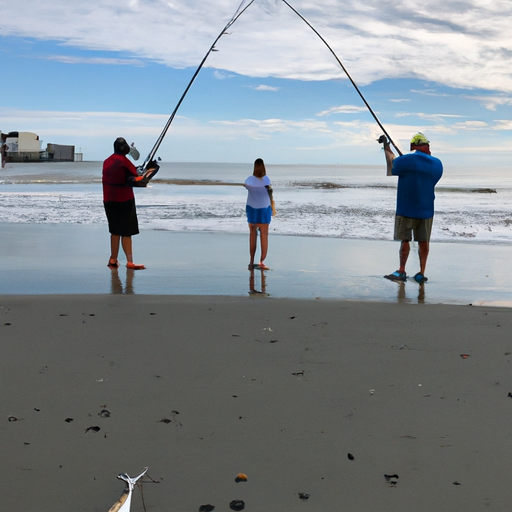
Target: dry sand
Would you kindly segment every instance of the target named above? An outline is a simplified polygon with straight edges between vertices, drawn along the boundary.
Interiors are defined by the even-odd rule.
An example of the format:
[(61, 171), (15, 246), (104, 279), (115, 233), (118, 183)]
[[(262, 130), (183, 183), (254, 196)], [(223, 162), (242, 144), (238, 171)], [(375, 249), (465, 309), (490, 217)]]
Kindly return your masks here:
[[(228, 511), (231, 500), (244, 500), (246, 512), (380, 511), (506, 511), (511, 507), (510, 462), (512, 454), (512, 372), (511, 310), (504, 308), (315, 300), (264, 299), (260, 296), (245, 297), (121, 295), (0, 296), (1, 465), (2, 509), (14, 512), (107, 512), (125, 486), (115, 476), (124, 471), (135, 477), (147, 465), (151, 479), (144, 476), (143, 493), (147, 512), (195, 512), (204, 504), (214, 504), (216, 512)], [(140, 490), (135, 490), (131, 512), (144, 511)], [(237, 473), (246, 473), (248, 482), (235, 483)], [(300, 500), (299, 493), (309, 494), (308, 500)]]

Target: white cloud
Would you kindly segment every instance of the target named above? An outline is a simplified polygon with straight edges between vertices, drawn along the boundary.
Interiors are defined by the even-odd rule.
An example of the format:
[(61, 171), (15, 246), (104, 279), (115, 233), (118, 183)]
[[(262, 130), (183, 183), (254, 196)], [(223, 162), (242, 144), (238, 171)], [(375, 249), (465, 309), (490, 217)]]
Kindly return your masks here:
[(420, 119), (428, 120), (437, 122), (445, 120), (461, 118), (466, 116), (458, 114), (429, 113), (419, 112), (399, 112), (394, 115), (398, 118), (407, 117), (416, 117)]
[(488, 110), (495, 111), (498, 106), (505, 105), (512, 105), (512, 98), (507, 96), (499, 95), (494, 96), (464, 96), (467, 98), (482, 103)]
[(215, 70), (213, 74), (215, 79), (222, 80), (228, 79), (234, 76), (234, 75), (223, 72), (224, 71)]
[(223, 126), (224, 130), (225, 128), (234, 129), (238, 136), (244, 131), (248, 137), (258, 139), (270, 137), (273, 133), (282, 133), (296, 130), (306, 132), (310, 132), (327, 133), (331, 131), (326, 123), (312, 120), (303, 120), (299, 121), (279, 119), (265, 119), (261, 120), (253, 119), (241, 119), (234, 121), (215, 121), (210, 124)]
[(486, 129), (489, 127), (487, 123), (482, 121), (467, 121), (460, 123), (456, 123), (451, 127), (456, 130), (467, 131), (474, 131)]
[(411, 92), (417, 94), (426, 96), (441, 97), (447, 97), (450, 95), (446, 93), (440, 93), (438, 92), (434, 89), (430, 89), (420, 90), (412, 89)]
[(411, 114), (417, 116), (421, 119), (427, 119), (439, 121), (440, 120), (446, 119), (459, 118), (464, 117), (464, 116), (457, 114), (452, 114), (432, 113), (418, 113), (414, 114)]
[(362, 107), (351, 105), (341, 105), (343, 106), (333, 107), (327, 110), (320, 112), (316, 115), (320, 117), (328, 115), (337, 114), (354, 114), (367, 111), (367, 107)]
[(492, 128), (495, 130), (503, 130), (512, 131), (512, 120), (496, 120), (496, 125)]
[(254, 90), (263, 91), (278, 91), (279, 89), (279, 87), (275, 87), (266, 85), (260, 85), (255, 87), (254, 86)]
[(50, 60), (59, 62), (67, 64), (82, 64), (105, 65), (111, 66), (112, 65), (118, 65), (139, 66), (141, 67), (145, 65), (144, 61), (136, 59), (125, 59), (103, 58), (95, 57), (97, 58), (90, 58), (73, 56), (59, 55), (53, 55), (44, 57), (46, 60)]
[(68, 125), (75, 122), (90, 124), (94, 126), (96, 131), (106, 130), (107, 132), (112, 127), (118, 127), (124, 125), (132, 125), (144, 128), (156, 126), (161, 127), (167, 120), (168, 116), (159, 114), (133, 113), (107, 112), (84, 112), (28, 110), (0, 108), (0, 115), (3, 121), (7, 124), (23, 125), (18, 130), (23, 132), (25, 123), (37, 124), (50, 122), (54, 124), (59, 123), (63, 129), (67, 129)]
[[(295, 0), (292, 5), (306, 17), (332, 47), (358, 84), (363, 85), (378, 79), (404, 77), (419, 78), (455, 87), (512, 92), (512, 77), (510, 73), (512, 1), (507, 0), (444, 0), (424, 0), (420, 3), (409, 0), (344, 0), (326, 0), (319, 4), (310, 0)], [(18, 0), (14, 9), (7, 1), (0, 4), (0, 34), (60, 41), (65, 45), (84, 49), (122, 52), (128, 58), (153, 60), (174, 67), (196, 66), (233, 14), (235, 4), (230, 0), (160, 0), (130, 1), (120, 5), (119, 0), (92, 0), (88, 2), (71, 2), (67, 0)], [(307, 80), (323, 80), (344, 77), (342, 70), (317, 36), (282, 1), (255, 0), (217, 45), (218, 51), (209, 57), (207, 66), (256, 77), (274, 76)]]

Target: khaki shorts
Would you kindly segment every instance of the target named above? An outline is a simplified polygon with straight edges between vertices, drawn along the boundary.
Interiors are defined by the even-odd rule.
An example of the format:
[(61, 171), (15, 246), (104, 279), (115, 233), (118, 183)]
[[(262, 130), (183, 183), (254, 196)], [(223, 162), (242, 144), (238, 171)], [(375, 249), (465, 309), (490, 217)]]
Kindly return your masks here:
[(433, 217), (426, 219), (415, 219), (397, 215), (395, 218), (394, 239), (402, 241), (411, 241), (414, 233), (414, 240), (418, 242), (428, 242), (430, 239), (433, 221)]

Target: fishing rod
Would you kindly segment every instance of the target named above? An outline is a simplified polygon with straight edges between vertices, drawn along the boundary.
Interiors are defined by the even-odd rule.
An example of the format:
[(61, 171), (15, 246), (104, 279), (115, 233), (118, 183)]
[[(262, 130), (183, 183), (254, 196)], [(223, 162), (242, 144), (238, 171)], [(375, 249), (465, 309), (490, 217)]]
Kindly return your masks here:
[(336, 54), (326, 41), (316, 29), (312, 26), (310, 22), (285, 0), (282, 0), (290, 9), (306, 23), (321, 40), (325, 44), (341, 67), (361, 98), (364, 103), (375, 120), (386, 136), (390, 143), (394, 146), (400, 156), (403, 154), (393, 141), (380, 121), (365, 98), (345, 67)]
[(163, 129), (155, 144), (142, 165), (138, 169), (141, 175), (146, 169), (150, 161), (152, 161), (164, 138), (178, 110), (201, 69), (212, 51), (215, 51), (215, 45), (226, 32), (248, 8), (255, 0), (251, 0), (243, 9), (241, 9), (246, 0), (243, 0), (234, 15), (222, 30), (214, 41), (197, 68), (176, 106)]

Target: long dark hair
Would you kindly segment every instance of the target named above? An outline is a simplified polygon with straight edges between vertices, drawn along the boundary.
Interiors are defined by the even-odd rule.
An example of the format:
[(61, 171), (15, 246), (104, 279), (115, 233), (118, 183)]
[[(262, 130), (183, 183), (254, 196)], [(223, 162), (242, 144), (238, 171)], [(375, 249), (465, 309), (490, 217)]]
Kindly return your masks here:
[(254, 167), (253, 176), (260, 178), (262, 178), (267, 175), (266, 174), (266, 170), (265, 165), (263, 159), (260, 158), (256, 159), (254, 163)]

